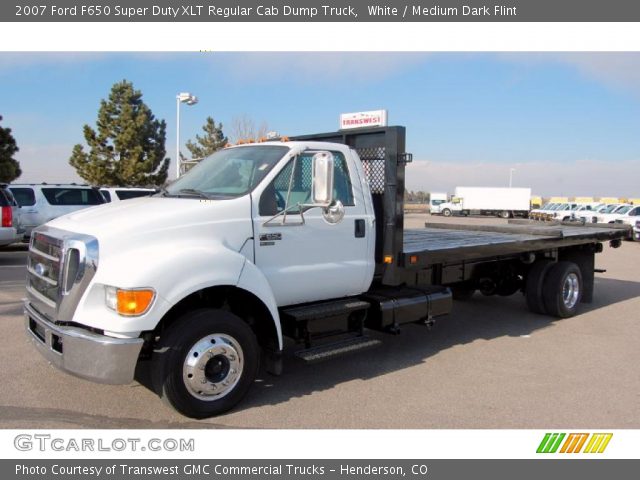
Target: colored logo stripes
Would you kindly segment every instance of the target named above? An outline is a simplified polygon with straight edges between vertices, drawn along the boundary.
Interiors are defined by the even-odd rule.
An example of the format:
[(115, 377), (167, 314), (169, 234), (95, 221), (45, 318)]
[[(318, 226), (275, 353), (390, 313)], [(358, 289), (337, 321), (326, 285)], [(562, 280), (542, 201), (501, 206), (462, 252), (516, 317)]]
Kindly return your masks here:
[(566, 433), (546, 433), (543, 439), (537, 449), (536, 453), (603, 453), (608, 445), (613, 435), (612, 433), (571, 433), (567, 435)]

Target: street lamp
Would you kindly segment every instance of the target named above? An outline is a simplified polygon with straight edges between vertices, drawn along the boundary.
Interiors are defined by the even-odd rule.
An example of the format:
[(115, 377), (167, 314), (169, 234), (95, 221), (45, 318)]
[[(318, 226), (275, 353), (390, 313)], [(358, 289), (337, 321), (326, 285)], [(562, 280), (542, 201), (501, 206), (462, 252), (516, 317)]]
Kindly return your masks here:
[(188, 105), (195, 105), (198, 101), (197, 97), (187, 92), (183, 92), (176, 95), (177, 107), (176, 146), (176, 180), (180, 177), (181, 166), (180, 151), (180, 104), (184, 103)]
[(513, 187), (512, 186), (513, 174), (515, 172), (515, 168), (510, 168), (509, 181), (509, 188)]

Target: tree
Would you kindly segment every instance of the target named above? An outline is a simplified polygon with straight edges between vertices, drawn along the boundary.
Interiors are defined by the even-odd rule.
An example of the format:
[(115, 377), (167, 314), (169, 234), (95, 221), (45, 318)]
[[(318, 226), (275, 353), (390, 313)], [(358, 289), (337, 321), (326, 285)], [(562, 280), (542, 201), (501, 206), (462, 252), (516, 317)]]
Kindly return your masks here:
[(142, 100), (142, 93), (134, 88), (131, 82), (124, 80), (113, 85), (108, 100), (101, 100), (96, 124), (97, 132), (88, 125), (84, 126), (83, 133), (89, 151), (85, 152), (84, 147), (79, 144), (74, 146), (69, 162), (76, 170), (79, 176), (91, 184), (111, 186), (160, 186), (166, 181), (170, 159), (165, 157), (166, 124), (164, 120), (157, 120), (149, 108)]
[[(22, 173), (20, 167), (19, 162), (13, 158), (14, 154), (19, 151), (15, 139), (11, 133), (11, 128), (4, 128), (0, 126), (0, 182), (9, 183), (19, 177)], [(0, 114), (0, 123), (3, 117)]]
[(231, 129), (231, 137), (233, 142), (253, 140), (254, 141), (266, 136), (268, 129), (267, 123), (263, 121), (258, 127), (253, 120), (244, 113), (241, 117), (233, 117)]
[(221, 123), (216, 124), (212, 117), (207, 117), (206, 122), (202, 129), (204, 132), (204, 136), (196, 135), (195, 138), (195, 142), (190, 140), (185, 144), (191, 155), (193, 160), (199, 160), (210, 155), (224, 147), (228, 143), (228, 139), (224, 136)]

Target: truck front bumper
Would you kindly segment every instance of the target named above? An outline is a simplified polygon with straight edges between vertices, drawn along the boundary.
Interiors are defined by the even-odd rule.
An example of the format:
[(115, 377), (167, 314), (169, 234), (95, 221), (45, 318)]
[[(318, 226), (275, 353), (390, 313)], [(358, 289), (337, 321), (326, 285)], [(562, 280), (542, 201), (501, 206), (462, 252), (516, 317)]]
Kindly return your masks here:
[(99, 383), (112, 384), (129, 384), (133, 379), (138, 357), (143, 344), (143, 338), (115, 338), (97, 334), (81, 328), (61, 326), (53, 324), (32, 308), (26, 300), (24, 305), (25, 325), (28, 334), (37, 350), (52, 364), (58, 368), (73, 375)]

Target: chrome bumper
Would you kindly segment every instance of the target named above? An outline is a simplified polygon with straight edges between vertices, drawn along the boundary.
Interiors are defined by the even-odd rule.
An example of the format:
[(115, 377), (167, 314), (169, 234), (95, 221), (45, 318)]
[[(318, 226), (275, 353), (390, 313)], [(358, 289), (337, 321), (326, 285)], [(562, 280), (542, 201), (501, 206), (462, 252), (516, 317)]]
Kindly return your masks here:
[(27, 333), (37, 350), (53, 365), (66, 372), (95, 382), (109, 384), (126, 384), (132, 382), (138, 357), (144, 341), (140, 338), (130, 339), (115, 338), (96, 334), (80, 328), (58, 326), (45, 319), (29, 305), (27, 300), (24, 305), (25, 325)]

